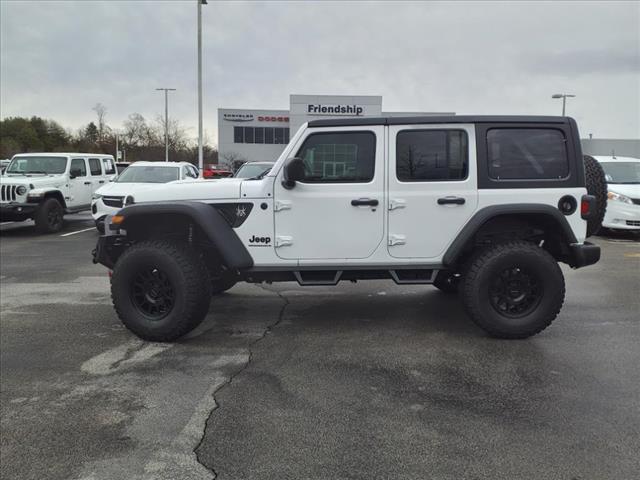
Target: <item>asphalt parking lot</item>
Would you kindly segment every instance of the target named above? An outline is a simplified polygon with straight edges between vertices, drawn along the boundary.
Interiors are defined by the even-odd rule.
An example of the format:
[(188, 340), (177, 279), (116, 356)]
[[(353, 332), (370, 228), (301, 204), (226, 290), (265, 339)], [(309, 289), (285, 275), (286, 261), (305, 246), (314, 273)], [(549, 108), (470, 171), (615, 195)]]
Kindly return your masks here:
[(427, 286), (400, 286), (380, 281), (307, 288), (288, 283), (266, 286), (240, 284), (212, 301), (209, 317), (198, 329), (176, 344), (154, 344), (138, 340), (121, 326), (111, 307), (106, 269), (91, 263), (90, 254), (97, 237), (88, 214), (68, 218), (64, 231), (52, 236), (38, 236), (30, 224), (0, 224), (0, 376), (0, 476), (4, 479), (206, 479), (276, 478), (281, 479), (462, 479), (633, 479), (640, 470), (640, 243), (623, 236), (594, 239), (604, 248), (601, 263), (575, 272), (565, 268), (567, 287), (565, 306), (555, 323), (540, 335), (524, 341), (491, 340), (469, 322), (455, 299)]

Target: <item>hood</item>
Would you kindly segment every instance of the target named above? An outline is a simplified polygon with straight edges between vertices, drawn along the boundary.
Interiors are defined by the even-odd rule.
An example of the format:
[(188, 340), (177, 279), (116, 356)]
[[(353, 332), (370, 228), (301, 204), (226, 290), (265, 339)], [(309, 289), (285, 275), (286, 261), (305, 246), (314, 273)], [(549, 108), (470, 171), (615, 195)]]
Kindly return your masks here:
[(237, 199), (240, 197), (240, 187), (243, 179), (197, 180), (193, 179), (163, 184), (156, 184), (135, 191), (129, 190), (129, 192), (134, 198), (135, 203), (163, 201), (186, 200), (204, 200)]
[(608, 190), (617, 193), (621, 194), (633, 199), (640, 199), (640, 184), (616, 184), (612, 183), (608, 185)]
[[(10, 174), (11, 175), (2, 175), (0, 178), (0, 184), (23, 185), (30, 189), (36, 189), (48, 187), (60, 188), (64, 186), (66, 180), (64, 175), (29, 175), (31, 176)], [(29, 186), (33, 186), (33, 188)]]
[(123, 183), (111, 182), (97, 189), (95, 193), (97, 194), (104, 195), (122, 196), (131, 195), (148, 188), (155, 188), (159, 186), (164, 186), (167, 184), (147, 183)]

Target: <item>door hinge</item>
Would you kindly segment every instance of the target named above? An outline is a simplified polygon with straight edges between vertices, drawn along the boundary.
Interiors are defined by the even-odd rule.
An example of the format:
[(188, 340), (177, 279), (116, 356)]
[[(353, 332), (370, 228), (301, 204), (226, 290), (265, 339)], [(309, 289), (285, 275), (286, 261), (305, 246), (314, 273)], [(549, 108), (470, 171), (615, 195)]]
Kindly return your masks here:
[(399, 208), (405, 208), (406, 206), (406, 201), (403, 199), (391, 199), (389, 202), (388, 210), (393, 210)]
[(293, 244), (293, 237), (291, 236), (276, 236), (275, 242), (275, 246), (276, 248), (284, 246), (289, 246)]
[(274, 204), (274, 211), (277, 212), (283, 210), (288, 210), (292, 208), (291, 201), (277, 200), (276, 200)]
[(405, 235), (395, 234), (390, 234), (388, 238), (388, 245), (391, 246), (398, 245), (402, 245), (406, 244), (406, 237)]

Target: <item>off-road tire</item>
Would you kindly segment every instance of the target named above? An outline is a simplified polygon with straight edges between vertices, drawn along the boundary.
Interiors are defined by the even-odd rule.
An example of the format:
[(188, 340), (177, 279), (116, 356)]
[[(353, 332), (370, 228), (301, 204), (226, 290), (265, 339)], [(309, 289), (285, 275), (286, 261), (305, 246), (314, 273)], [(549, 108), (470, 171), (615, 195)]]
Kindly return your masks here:
[[(558, 314), (564, 302), (565, 286), (563, 274), (556, 260), (545, 250), (532, 243), (521, 241), (512, 241), (493, 246), (479, 252), (471, 259), (460, 286), (461, 299), (471, 320), (493, 337), (512, 339), (524, 338), (537, 334), (551, 324)], [(516, 272), (515, 275), (523, 274), (530, 277), (534, 292), (537, 288), (537, 303), (532, 303), (529, 311), (524, 311), (520, 317), (514, 317), (498, 310), (496, 304), (495, 284), (504, 281), (504, 272)], [(508, 290), (515, 295), (518, 290), (510, 286)]]
[(433, 286), (437, 288), (444, 293), (451, 294), (457, 293), (459, 289), (460, 277), (455, 275), (455, 273), (450, 271), (442, 270), (437, 273), (435, 280), (434, 278)]
[(587, 237), (594, 235), (600, 230), (605, 214), (607, 203), (607, 195), (608, 191), (605, 174), (603, 169), (599, 162), (589, 155), (584, 155), (584, 164), (585, 170), (586, 188), (589, 195), (593, 195), (596, 199), (595, 211), (587, 222)]
[(62, 229), (64, 221), (64, 209), (57, 199), (53, 198), (47, 198), (40, 204), (35, 213), (34, 217), (36, 229), (39, 233), (54, 233), (58, 232)]
[[(147, 240), (132, 245), (121, 255), (114, 267), (111, 283), (112, 300), (116, 311), (124, 326), (144, 340), (159, 342), (171, 342), (181, 337), (199, 325), (208, 313), (211, 295), (211, 282), (208, 271), (197, 251), (182, 243), (163, 240)], [(154, 319), (144, 313), (140, 306), (136, 304), (134, 284), (142, 273), (150, 271), (161, 272), (167, 280), (175, 297), (172, 306), (162, 318)]]

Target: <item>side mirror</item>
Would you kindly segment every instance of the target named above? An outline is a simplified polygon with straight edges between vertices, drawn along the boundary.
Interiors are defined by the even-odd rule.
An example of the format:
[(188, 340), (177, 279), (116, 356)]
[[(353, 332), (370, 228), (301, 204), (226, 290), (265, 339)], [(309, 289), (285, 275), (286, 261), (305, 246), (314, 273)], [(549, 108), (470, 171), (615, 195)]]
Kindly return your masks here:
[(71, 170), (70, 171), (70, 179), (73, 179), (81, 175), (81, 170), (79, 169), (73, 169)]
[(305, 167), (302, 158), (294, 157), (287, 160), (283, 170), (283, 179), (282, 184), (284, 188), (289, 189), (293, 189), (297, 181), (302, 181), (305, 177)]

